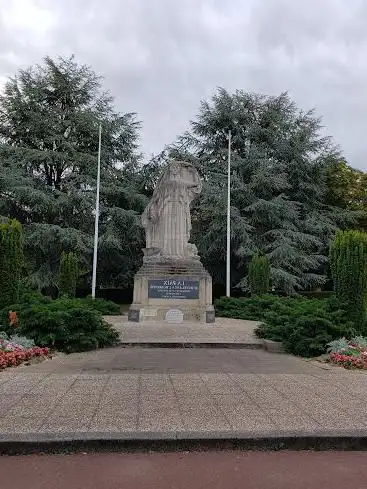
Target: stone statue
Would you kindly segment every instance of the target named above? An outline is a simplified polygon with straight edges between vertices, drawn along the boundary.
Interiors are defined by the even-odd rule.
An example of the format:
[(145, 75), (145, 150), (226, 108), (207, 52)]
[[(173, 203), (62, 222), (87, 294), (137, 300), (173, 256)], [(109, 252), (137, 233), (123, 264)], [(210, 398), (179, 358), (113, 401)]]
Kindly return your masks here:
[(199, 259), (195, 245), (189, 243), (191, 227), (190, 206), (191, 201), (201, 192), (202, 185), (197, 171), (189, 162), (173, 161), (164, 172), (157, 184), (150, 202), (143, 213), (142, 222), (146, 232), (146, 239), (145, 260), (150, 260), (156, 258), (181, 259)]

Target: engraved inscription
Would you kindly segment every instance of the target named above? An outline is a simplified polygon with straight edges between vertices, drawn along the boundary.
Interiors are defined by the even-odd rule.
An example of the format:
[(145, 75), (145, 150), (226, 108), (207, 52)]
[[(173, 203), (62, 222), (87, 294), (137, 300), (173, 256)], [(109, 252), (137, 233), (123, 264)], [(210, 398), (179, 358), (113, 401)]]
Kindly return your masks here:
[(182, 311), (178, 309), (169, 309), (166, 314), (165, 319), (167, 322), (176, 323), (182, 323), (183, 321), (184, 316)]
[(148, 298), (167, 299), (199, 299), (199, 281), (193, 280), (171, 279), (152, 279), (148, 281)]

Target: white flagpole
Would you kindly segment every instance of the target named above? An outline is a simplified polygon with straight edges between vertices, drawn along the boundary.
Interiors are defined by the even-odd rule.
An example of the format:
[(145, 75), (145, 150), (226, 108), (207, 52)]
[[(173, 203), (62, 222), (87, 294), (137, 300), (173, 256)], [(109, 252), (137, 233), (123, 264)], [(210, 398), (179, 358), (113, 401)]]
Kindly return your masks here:
[(102, 126), (103, 125), (99, 124), (99, 137), (98, 152), (97, 175), (96, 201), (95, 212), (95, 223), (94, 244), (93, 263), (92, 286), (92, 298), (95, 298), (96, 288), (96, 280), (97, 264), (98, 242), (98, 237), (99, 215), (99, 205), (100, 183), (100, 176), (101, 154), (101, 140)]
[(231, 201), (230, 189), (231, 183), (231, 130), (228, 133), (228, 172), (227, 179), (228, 177), (227, 188), (227, 245), (226, 268), (226, 296), (230, 298), (230, 238), (231, 234), (230, 225), (230, 219), (231, 215), (230, 211)]

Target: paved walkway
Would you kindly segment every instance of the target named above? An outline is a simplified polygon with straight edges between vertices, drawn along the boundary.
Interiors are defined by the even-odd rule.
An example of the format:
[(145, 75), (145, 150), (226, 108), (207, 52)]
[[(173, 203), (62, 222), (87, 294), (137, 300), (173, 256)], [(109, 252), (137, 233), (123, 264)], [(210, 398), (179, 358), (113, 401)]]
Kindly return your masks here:
[(118, 348), (106, 349), (70, 355), (60, 355), (54, 359), (41, 364), (22, 368), (24, 372), (80, 375), (141, 373), (146, 374), (209, 374), (228, 373), (251, 374), (320, 374), (321, 363), (313, 365), (301, 359), (286, 355), (274, 355), (261, 350), (220, 348), (174, 348)]
[(152, 321), (148, 321), (143, 323), (132, 323), (127, 321), (127, 316), (108, 316), (104, 318), (119, 331), (122, 342), (128, 344), (151, 343), (179, 343), (183, 344), (187, 343), (202, 344), (242, 344), (254, 347), (261, 347), (261, 341), (255, 337), (254, 330), (258, 323), (254, 321), (248, 321), (224, 318), (216, 318), (216, 322), (212, 324), (184, 323), (178, 324)]
[(100, 489), (149, 489), (153, 488), (166, 489), (202, 489), (206, 488), (217, 489), (308, 489), (312, 488), (329, 489), (365, 489), (367, 472), (365, 452), (297, 452), (274, 452), (268, 453), (258, 452), (220, 451), (222, 452), (182, 453), (171, 453), (93, 454), (10, 457), (0, 457), (0, 467), (2, 487), (12, 489)]
[(82, 354), (65, 355), (31, 367), (23, 367), (0, 372), (0, 440), (15, 439), (20, 434), (27, 434), (29, 439), (35, 439), (42, 434), (61, 434), (71, 438), (94, 435), (127, 437), (182, 438), (203, 436), (234, 437), (295, 434), (349, 434), (357, 431), (359, 435), (367, 433), (367, 411), (364, 407), (367, 391), (367, 375), (362, 372), (349, 372), (334, 366), (325, 370), (321, 364), (311, 363), (290, 356), (270, 354), (261, 350), (168, 350), (115, 348)]

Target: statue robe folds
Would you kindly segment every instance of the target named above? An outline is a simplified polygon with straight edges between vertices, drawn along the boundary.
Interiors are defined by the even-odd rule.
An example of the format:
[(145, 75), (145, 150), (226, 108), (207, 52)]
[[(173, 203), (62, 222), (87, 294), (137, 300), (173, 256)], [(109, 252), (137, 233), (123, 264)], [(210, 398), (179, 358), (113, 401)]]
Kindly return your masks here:
[(198, 258), (196, 246), (189, 243), (191, 228), (190, 203), (201, 191), (201, 181), (196, 169), (190, 163), (174, 161), (167, 168), (160, 179), (156, 187), (151, 200), (143, 214), (142, 220), (146, 233), (146, 249), (144, 250), (146, 258), (159, 257), (177, 259), (183, 259)]

